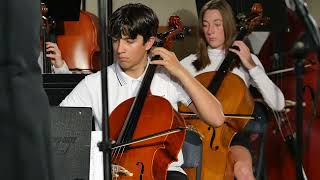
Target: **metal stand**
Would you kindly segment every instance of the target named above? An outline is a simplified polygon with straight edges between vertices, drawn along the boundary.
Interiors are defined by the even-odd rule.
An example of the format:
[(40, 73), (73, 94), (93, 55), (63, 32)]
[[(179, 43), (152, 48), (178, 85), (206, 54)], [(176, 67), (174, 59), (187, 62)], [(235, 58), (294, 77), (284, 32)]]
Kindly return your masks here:
[[(302, 139), (303, 113), (303, 105), (302, 107), (303, 99), (303, 74), (304, 58), (307, 51), (305, 47), (305, 44), (301, 42), (297, 42), (294, 46), (293, 51), (294, 56), (296, 60), (295, 62), (296, 82), (296, 98), (297, 104), (296, 109), (297, 107), (296, 114), (296, 154), (296, 171), (298, 180), (304, 179), (303, 173), (302, 158), (302, 151), (303, 143)], [(311, 47), (314, 47), (316, 52), (320, 55), (320, 35), (318, 27), (315, 22), (315, 21), (308, 11), (307, 4), (302, 0), (293, 0), (295, 6), (295, 10), (297, 14), (303, 23), (306, 29), (307, 34), (311, 39), (311, 43), (312, 43)]]
[[(98, 143), (99, 150), (103, 152), (103, 166), (104, 180), (112, 180), (112, 175), (111, 170), (112, 166), (111, 161), (111, 143), (109, 139), (109, 123), (108, 102), (108, 91), (107, 64), (108, 66), (107, 60), (112, 59), (112, 56), (108, 53), (108, 59), (105, 53), (110, 51), (110, 47), (109, 43), (106, 43), (107, 38), (106, 33), (106, 0), (98, 0), (99, 17), (100, 33), (100, 38), (101, 60), (101, 76), (102, 98), (102, 142)], [(111, 15), (110, 8), (112, 11), (112, 0), (108, 0), (108, 16)]]
[(303, 100), (303, 76), (304, 62), (304, 58), (306, 53), (306, 49), (305, 48), (304, 43), (299, 41), (294, 45), (293, 52), (295, 58), (295, 62), (296, 84), (296, 136), (295, 151), (296, 171), (296, 176), (298, 180), (302, 180), (304, 179), (303, 172), (302, 160), (303, 148), (302, 150), (303, 144), (302, 136), (303, 132), (303, 104), (302, 106)]

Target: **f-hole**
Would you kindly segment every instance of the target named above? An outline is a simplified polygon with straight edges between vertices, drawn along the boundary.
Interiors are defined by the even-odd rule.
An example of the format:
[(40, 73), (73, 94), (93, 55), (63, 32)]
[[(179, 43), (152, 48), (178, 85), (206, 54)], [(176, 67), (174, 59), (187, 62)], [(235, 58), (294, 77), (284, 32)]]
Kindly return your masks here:
[(142, 162), (138, 162), (135, 164), (138, 165), (136, 166), (141, 165), (140, 176), (140, 180), (144, 179), (143, 178), (144, 170), (144, 164)]
[[(212, 128), (213, 133), (212, 131), (212, 135), (210, 141), (210, 146), (212, 150), (213, 148), (213, 143), (216, 133), (215, 135), (216, 131), (213, 129), (215, 128), (209, 127), (208, 128), (209, 132)], [(215, 150), (217, 150), (217, 147), (215, 147)]]

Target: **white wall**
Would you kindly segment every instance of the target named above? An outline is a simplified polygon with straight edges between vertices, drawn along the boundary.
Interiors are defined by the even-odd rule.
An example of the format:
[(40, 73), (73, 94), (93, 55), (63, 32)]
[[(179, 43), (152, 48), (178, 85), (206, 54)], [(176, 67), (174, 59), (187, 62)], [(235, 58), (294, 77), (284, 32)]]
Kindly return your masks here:
[(316, 21), (319, 27), (320, 25), (320, 1), (318, 0), (306, 0), (306, 1), (308, 5), (308, 9), (309, 9), (311, 14), (314, 18)]
[[(197, 24), (197, 16), (196, 9), (195, 0), (113, 0), (113, 10), (123, 5), (131, 2), (134, 3), (139, 2), (145, 4), (153, 9), (157, 14), (159, 18), (161, 26), (166, 26), (168, 18), (172, 15), (179, 15), (184, 23), (184, 24), (189, 26)], [(320, 0), (306, 0), (309, 9), (311, 14), (317, 22), (319, 26), (320, 23)], [(91, 12), (97, 15), (97, 0), (87, 0), (86, 5), (87, 7), (87, 11)]]
[[(197, 22), (197, 16), (195, 0), (114, 0), (113, 3), (113, 10), (114, 10), (123, 5), (129, 3), (140, 3), (144, 4), (148, 6), (154, 10), (158, 17), (160, 22), (160, 26), (166, 26), (168, 20), (170, 16), (175, 15), (179, 15), (182, 21), (185, 25), (195, 25)], [(98, 14), (97, 9), (97, 0), (87, 0), (87, 11), (91, 12), (97, 15)]]

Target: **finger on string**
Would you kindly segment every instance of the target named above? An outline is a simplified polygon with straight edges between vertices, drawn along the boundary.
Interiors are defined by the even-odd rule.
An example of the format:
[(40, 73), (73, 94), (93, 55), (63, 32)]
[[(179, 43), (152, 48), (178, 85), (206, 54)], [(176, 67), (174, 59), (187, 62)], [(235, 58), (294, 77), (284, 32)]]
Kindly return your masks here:
[(46, 57), (54, 59), (56, 59), (56, 55), (52, 54), (47, 54)]
[(57, 45), (54, 43), (50, 42), (46, 42), (46, 45), (51, 47)]
[(163, 60), (154, 60), (149, 63), (151, 64), (160, 65), (164, 65), (163, 66), (167, 64), (167, 62)]
[(160, 55), (162, 58), (162, 55), (165, 55), (170, 56), (171, 54), (172, 53), (164, 48), (156, 48), (152, 50), (152, 54), (155, 55)]
[(236, 53), (238, 56), (240, 51), (232, 48), (229, 48), (229, 51)]
[(52, 47), (50, 47), (46, 49), (48, 50), (46, 51), (49, 51), (56, 52), (56, 48)]

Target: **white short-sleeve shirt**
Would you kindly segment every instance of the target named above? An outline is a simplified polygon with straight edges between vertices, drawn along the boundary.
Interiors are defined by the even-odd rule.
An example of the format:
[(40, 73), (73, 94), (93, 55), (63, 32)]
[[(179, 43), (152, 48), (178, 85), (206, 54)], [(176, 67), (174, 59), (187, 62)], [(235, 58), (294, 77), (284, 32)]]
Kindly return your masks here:
[[(86, 76), (61, 103), (60, 106), (86, 107), (90, 107), (92, 108), (95, 120), (95, 126), (96, 130), (101, 130), (102, 118), (102, 106), (101, 83), (101, 73), (98, 72), (93, 74)], [(136, 96), (144, 75), (136, 79), (129, 76), (122, 71), (119, 65), (116, 63), (107, 68), (108, 86), (108, 100), (109, 114), (121, 103), (130, 98)], [(152, 81), (150, 89), (152, 95), (161, 96), (169, 101), (174, 109), (177, 110), (177, 103), (181, 102), (188, 105), (192, 102), (190, 98), (179, 83), (165, 71), (162, 67), (158, 67)], [(174, 170), (183, 172), (180, 166), (183, 164), (183, 157), (180, 151), (178, 158), (178, 162), (174, 162), (170, 165), (168, 170)]]

